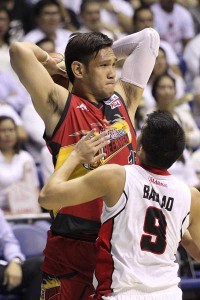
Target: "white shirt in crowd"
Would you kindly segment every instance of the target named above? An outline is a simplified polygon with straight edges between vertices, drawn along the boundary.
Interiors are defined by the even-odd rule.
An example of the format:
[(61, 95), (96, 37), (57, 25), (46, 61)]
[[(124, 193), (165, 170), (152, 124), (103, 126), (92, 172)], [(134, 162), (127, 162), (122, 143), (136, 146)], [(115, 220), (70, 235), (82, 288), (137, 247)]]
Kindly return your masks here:
[[(60, 53), (64, 53), (69, 37), (70, 36), (72, 32), (68, 30), (60, 28), (56, 30), (55, 49), (56, 52)], [(31, 31), (25, 35), (23, 40), (25, 41), (29, 41), (35, 43), (36, 43), (40, 40), (46, 37), (44, 32), (43, 32), (38, 28)]]
[(33, 159), (29, 153), (21, 149), (19, 153), (14, 155), (13, 159), (11, 161), (7, 161), (1, 152), (0, 153), (0, 171), (1, 169), (0, 176), (0, 208), (4, 210), (5, 209), (7, 210), (9, 206), (8, 203), (8, 199), (6, 190), (11, 184), (15, 183), (24, 179), (24, 170), (25, 164), (29, 163), (29, 167), (31, 167), (32, 175), (32, 183), (31, 183), (33, 187), (37, 188), (39, 185), (35, 164)]
[(168, 13), (162, 9), (160, 3), (156, 3), (151, 6), (151, 8), (154, 14), (154, 19), (155, 29), (159, 32), (160, 38), (169, 42), (178, 55), (182, 54), (183, 50), (182, 39), (189, 39), (193, 38), (195, 34), (194, 29), (194, 25), (192, 17), (190, 13), (185, 8), (180, 5), (176, 3), (174, 4), (174, 8), (172, 12)]
[(187, 83), (191, 83), (196, 76), (200, 75), (200, 34), (199, 34), (187, 44), (184, 51), (184, 59), (186, 63), (187, 67), (186, 80), (189, 82)]

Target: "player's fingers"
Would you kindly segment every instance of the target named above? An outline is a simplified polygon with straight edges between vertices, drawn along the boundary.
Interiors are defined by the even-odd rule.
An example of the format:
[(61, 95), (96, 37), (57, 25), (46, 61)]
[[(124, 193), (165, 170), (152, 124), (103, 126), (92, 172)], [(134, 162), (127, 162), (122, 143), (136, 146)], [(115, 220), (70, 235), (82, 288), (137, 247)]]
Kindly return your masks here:
[(108, 135), (107, 132), (103, 131), (105, 132), (103, 132), (99, 134), (94, 135), (91, 139), (91, 142), (95, 142), (101, 140), (101, 138), (102, 138)]
[(92, 146), (94, 147), (96, 152), (97, 152), (102, 148), (109, 144), (110, 144), (110, 139), (106, 137), (105, 137), (100, 140), (95, 142), (97, 143), (96, 144)]
[(100, 134), (97, 134), (99, 135), (93, 137), (92, 139), (91, 137), (91, 141), (90, 141), (93, 146), (95, 146), (99, 145), (108, 140), (110, 140), (110, 136), (105, 132), (104, 132)]
[(63, 76), (66, 75), (66, 70), (62, 69), (58, 67), (58, 74)]
[(96, 147), (100, 148), (106, 146), (104, 145), (108, 145), (110, 142), (110, 136), (106, 135), (108, 136), (104, 136), (93, 142), (93, 146)]
[(93, 138), (95, 130), (93, 128), (92, 130), (88, 132), (85, 136), (81, 137), (84, 138), (86, 140), (91, 140), (91, 138)]
[(102, 153), (98, 155), (93, 158), (92, 163), (94, 163), (101, 160), (102, 159), (106, 157), (106, 154), (104, 153)]

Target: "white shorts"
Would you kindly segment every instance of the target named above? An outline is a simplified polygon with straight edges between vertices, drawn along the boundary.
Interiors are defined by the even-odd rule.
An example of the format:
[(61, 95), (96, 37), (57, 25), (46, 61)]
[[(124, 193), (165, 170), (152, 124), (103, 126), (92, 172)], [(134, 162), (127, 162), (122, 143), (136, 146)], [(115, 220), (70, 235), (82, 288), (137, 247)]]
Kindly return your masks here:
[(110, 296), (103, 296), (102, 299), (107, 300), (173, 300), (182, 300), (182, 292), (180, 288), (178, 287), (175, 287), (167, 289), (160, 291), (158, 291), (150, 293), (146, 293), (138, 291), (132, 290), (134, 291), (129, 291), (122, 294)]

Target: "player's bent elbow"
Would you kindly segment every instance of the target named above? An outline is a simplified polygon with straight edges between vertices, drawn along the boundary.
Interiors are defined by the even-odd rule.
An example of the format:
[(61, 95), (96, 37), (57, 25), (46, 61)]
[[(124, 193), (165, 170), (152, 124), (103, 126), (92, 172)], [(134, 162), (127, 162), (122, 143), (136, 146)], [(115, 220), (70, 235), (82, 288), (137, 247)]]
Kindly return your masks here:
[(147, 28), (143, 30), (145, 34), (145, 38), (144, 38), (147, 43), (147, 46), (149, 46), (149, 48), (153, 51), (156, 56), (157, 56), (159, 47), (160, 45), (160, 37), (158, 33), (155, 29), (151, 28)]
[(43, 208), (48, 210), (53, 209), (53, 208), (50, 203), (49, 204), (51, 198), (49, 193), (48, 190), (47, 190), (43, 188), (40, 192), (39, 195), (38, 201), (40, 206)]
[(22, 49), (21, 44), (20, 42), (15, 42), (11, 43), (11, 45), (9, 49), (9, 51), (11, 62), (11, 64), (13, 60), (18, 59)]

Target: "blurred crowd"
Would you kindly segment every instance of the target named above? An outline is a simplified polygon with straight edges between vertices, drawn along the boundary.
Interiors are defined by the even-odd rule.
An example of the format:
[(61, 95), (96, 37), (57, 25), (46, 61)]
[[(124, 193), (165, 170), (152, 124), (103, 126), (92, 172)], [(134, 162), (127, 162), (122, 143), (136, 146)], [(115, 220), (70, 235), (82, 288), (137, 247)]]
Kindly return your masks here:
[[(0, 0), (0, 208), (5, 214), (34, 213), (42, 212), (37, 203), (38, 192), (46, 181), (53, 170), (52, 160), (43, 140), (44, 128), (44, 123), (34, 109), (30, 97), (20, 82), (10, 65), (9, 46), (14, 41), (24, 41), (36, 43), (41, 48), (49, 53), (55, 52), (64, 53), (66, 45), (70, 36), (73, 32), (83, 32), (98, 31), (104, 33), (114, 40), (131, 33), (137, 32), (148, 27), (153, 27), (158, 31), (161, 41), (159, 53), (152, 73), (137, 112), (135, 128), (139, 132), (147, 113), (159, 109), (169, 111), (185, 130), (186, 138), (186, 148), (182, 156), (170, 169), (171, 173), (177, 176), (186, 183), (200, 189), (200, 0), (70, 0)], [(120, 65), (117, 65), (117, 77), (120, 77)]]
[[(43, 140), (44, 126), (43, 122), (33, 107), (30, 97), (18, 79), (10, 64), (9, 47), (13, 41), (29, 41), (35, 43), (48, 53), (57, 52), (63, 53), (69, 38), (73, 32), (82, 32), (99, 31), (106, 34), (114, 40), (122, 36), (142, 30), (147, 27), (154, 27), (160, 35), (161, 41), (159, 54), (153, 71), (143, 95), (137, 114), (135, 128), (139, 132), (146, 114), (153, 110), (160, 109), (170, 111), (174, 117), (183, 127), (186, 133), (187, 145), (183, 156), (171, 167), (170, 172), (176, 175), (190, 185), (200, 188), (200, 65), (200, 0), (97, 0), (0, 0), (0, 168), (4, 172), (0, 172), (0, 208), (7, 213), (23, 212), (23, 205), (16, 205), (21, 197), (17, 191), (19, 183), (23, 194), (25, 188), (30, 184), (30, 203), (35, 201), (29, 210), (36, 211), (40, 210), (36, 204), (38, 191), (51, 173), (53, 169), (51, 158)], [(117, 77), (120, 77), (120, 64), (117, 68)], [(27, 213), (29, 208), (24, 208)]]

